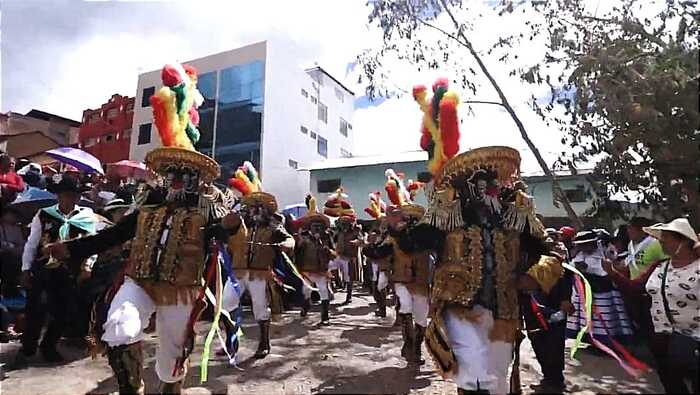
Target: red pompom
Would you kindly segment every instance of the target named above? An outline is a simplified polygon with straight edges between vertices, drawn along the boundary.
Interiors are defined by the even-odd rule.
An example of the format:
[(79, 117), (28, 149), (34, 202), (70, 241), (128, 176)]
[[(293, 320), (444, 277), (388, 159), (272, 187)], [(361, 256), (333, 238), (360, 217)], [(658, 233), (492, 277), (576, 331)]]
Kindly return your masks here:
[(440, 78), (435, 81), (436, 82), (432, 85), (432, 89), (434, 93), (436, 91), (438, 87), (442, 87), (446, 90), (447, 90), (449, 86), (449, 82), (447, 78)]
[(414, 99), (416, 98), (417, 94), (418, 94), (425, 91), (426, 90), (426, 86), (422, 85), (417, 85), (413, 87), (413, 91), (412, 91)]
[(181, 77), (175, 67), (171, 65), (165, 65), (162, 70), (161, 74), (161, 78), (165, 86), (169, 87), (173, 87), (182, 83)]
[(447, 158), (451, 158), (459, 152), (459, 139), (460, 135), (459, 128), (459, 121), (456, 103), (451, 101), (443, 100), (440, 104), (439, 112), (441, 136), (443, 148), (443, 152)]
[(200, 117), (198, 112), (196, 108), (194, 107), (195, 106), (191, 107), (188, 113), (189, 113), (189, 117), (192, 124), (196, 126), (198, 126), (200, 121)]
[(239, 191), (243, 196), (247, 196), (248, 195), (252, 192), (249, 186), (243, 180), (234, 177), (234, 178), (229, 179), (229, 186)]
[(193, 76), (197, 76), (198, 74), (198, 73), (197, 69), (193, 66), (185, 64), (183, 67), (187, 75), (191, 77)]

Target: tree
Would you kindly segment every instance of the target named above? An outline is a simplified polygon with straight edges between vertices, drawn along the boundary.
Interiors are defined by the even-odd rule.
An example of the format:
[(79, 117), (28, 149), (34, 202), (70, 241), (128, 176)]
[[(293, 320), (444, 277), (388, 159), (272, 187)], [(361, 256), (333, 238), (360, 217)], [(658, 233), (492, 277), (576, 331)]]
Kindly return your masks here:
[[(634, 192), (640, 194), (643, 202), (657, 208), (668, 219), (688, 213), (696, 229), (700, 229), (700, 201), (698, 197), (700, 170), (700, 117), (698, 111), (698, 2), (677, 0), (657, 1), (626, 0), (599, 15), (597, 9), (587, 9), (584, 2), (577, 0), (557, 0), (526, 5), (534, 7), (544, 18), (542, 23), (531, 23), (531, 34), (545, 34), (548, 38), (546, 55), (539, 63), (517, 71), (525, 81), (534, 84), (548, 84), (552, 93), (550, 102), (542, 107), (533, 99), (532, 106), (543, 118), (556, 122), (564, 133), (562, 141), (570, 147), (569, 152), (562, 152), (560, 164), (574, 168), (581, 163), (597, 159), (596, 172), (605, 182), (611, 192), (627, 194)], [(564, 105), (565, 117), (556, 108), (556, 103)]]
[[(396, 87), (388, 88), (390, 70), (384, 69), (384, 62), (392, 58), (421, 70), (421, 68), (437, 69), (440, 65), (450, 68), (458, 77), (452, 81), (461, 84), (463, 89), (475, 95), (481, 86), (475, 81), (480, 77), (485, 78), (487, 84), (497, 95), (498, 101), (470, 100), (464, 102), (470, 105), (481, 104), (491, 104), (503, 107), (515, 124), (521, 136), (532, 152), (545, 175), (551, 178), (554, 198), (562, 203), (572, 223), (581, 229), (583, 225), (563, 192), (554, 174), (532, 141), (523, 123), (484, 60), (484, 54), (476, 49), (471, 39), (467, 36), (474, 18), (479, 18), (483, 15), (471, 11), (468, 5), (458, 0), (377, 0), (369, 3), (372, 8), (369, 18), (370, 23), (376, 23), (383, 31), (383, 44), (381, 48), (367, 51), (358, 57), (368, 82), (367, 94), (371, 97), (379, 95), (390, 96)], [(504, 33), (494, 44), (494, 48), (510, 48), (515, 37)], [(496, 61), (505, 62), (510, 58), (508, 54), (502, 55)], [(485, 56), (498, 56), (496, 51), (490, 50)], [(466, 17), (462, 20), (458, 18), (457, 11)]]

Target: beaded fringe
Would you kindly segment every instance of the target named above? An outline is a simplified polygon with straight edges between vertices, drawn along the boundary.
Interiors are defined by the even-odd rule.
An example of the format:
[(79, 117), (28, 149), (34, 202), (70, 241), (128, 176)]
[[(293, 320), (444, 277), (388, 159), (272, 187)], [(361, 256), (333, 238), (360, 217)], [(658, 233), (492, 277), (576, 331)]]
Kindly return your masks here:
[(463, 227), (464, 225), (462, 214), (460, 201), (457, 199), (447, 203), (441, 203), (437, 198), (434, 184), (431, 182), (424, 187), (424, 191), (427, 199), (430, 203), (426, 213), (421, 222), (426, 223), (446, 232), (450, 232)]

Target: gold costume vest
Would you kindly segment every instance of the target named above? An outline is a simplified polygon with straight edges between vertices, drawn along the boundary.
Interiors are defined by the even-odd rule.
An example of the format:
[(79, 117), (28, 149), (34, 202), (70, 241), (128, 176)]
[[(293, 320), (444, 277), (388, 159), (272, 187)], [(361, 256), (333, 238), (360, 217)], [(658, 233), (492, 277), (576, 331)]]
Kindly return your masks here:
[(339, 232), (337, 236), (337, 240), (336, 251), (338, 255), (347, 258), (353, 259), (357, 259), (359, 248), (358, 246), (354, 246), (350, 243), (354, 240), (359, 239), (359, 232), (355, 230), (347, 232)]
[(395, 282), (407, 284), (414, 291), (423, 294), (427, 294), (430, 280), (430, 271), (429, 267), (430, 257), (430, 253), (426, 251), (409, 254), (400, 249), (396, 240), (392, 239), (391, 242), (393, 246), (393, 254), (391, 272), (391, 279)]
[(231, 252), (233, 268), (236, 269), (268, 270), (273, 264), (276, 257), (276, 251), (274, 246), (266, 245), (273, 242), (273, 237), (275, 228), (271, 227), (264, 227), (251, 229), (247, 229), (242, 223), (238, 231), (229, 240), (229, 248)]
[[(154, 300), (155, 304), (176, 304), (179, 302), (191, 302), (201, 284), (205, 265), (206, 252), (205, 248), (204, 231), (207, 221), (196, 208), (178, 208), (169, 212), (165, 206), (152, 209), (142, 209), (138, 215), (136, 235), (132, 243), (130, 256), (126, 274), (139, 283)], [(169, 233), (166, 240), (159, 253), (158, 248), (167, 219), (170, 218)]]
[(297, 259), (296, 263), (302, 272), (325, 273), (328, 269), (328, 264), (332, 257), (327, 253), (327, 248), (320, 243), (307, 238), (303, 238), (300, 243), (299, 247), (301, 250), (301, 254), (297, 255)]

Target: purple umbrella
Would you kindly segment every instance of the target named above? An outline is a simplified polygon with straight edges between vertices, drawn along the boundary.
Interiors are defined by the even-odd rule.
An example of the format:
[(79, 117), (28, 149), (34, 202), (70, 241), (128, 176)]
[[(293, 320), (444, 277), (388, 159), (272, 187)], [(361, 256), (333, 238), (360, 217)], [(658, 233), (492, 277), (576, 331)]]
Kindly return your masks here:
[(102, 174), (104, 174), (100, 161), (92, 155), (82, 150), (69, 147), (62, 147), (56, 149), (50, 150), (46, 152), (47, 155), (59, 161), (73, 166), (80, 170), (90, 173), (96, 172)]

